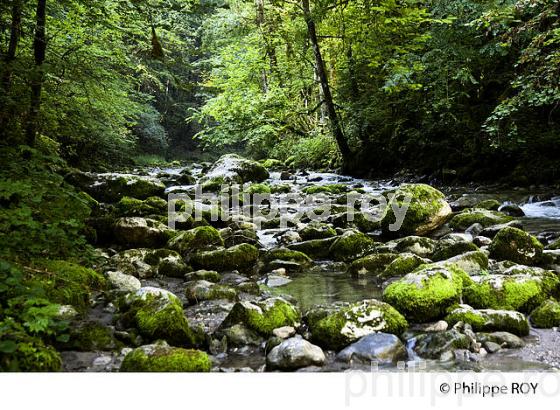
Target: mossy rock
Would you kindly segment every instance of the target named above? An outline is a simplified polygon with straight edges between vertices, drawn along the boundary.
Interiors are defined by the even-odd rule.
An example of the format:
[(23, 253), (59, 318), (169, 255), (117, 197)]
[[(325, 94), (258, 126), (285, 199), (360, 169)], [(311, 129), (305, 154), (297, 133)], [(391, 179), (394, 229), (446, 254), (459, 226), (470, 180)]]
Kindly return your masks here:
[(331, 238), (308, 240), (288, 245), (288, 249), (296, 251), (301, 252), (310, 257), (317, 259), (324, 259), (328, 258), (329, 254), (329, 250), (332, 244), (336, 241), (336, 237), (329, 237)]
[(435, 261), (441, 261), (446, 260), (465, 253), (470, 252), (479, 251), (479, 249), (474, 243), (465, 241), (461, 241), (453, 243), (439, 243), (431, 259)]
[(106, 281), (104, 277), (96, 271), (68, 261), (56, 260), (50, 261), (41, 261), (37, 262), (44, 274), (34, 274), (33, 281), (37, 280), (46, 293), (46, 296), (50, 301), (64, 305), (71, 305), (81, 311), (86, 310), (89, 305), (94, 291), (102, 290), (106, 288)]
[(196, 281), (187, 283), (185, 293), (186, 297), (190, 304), (196, 304), (203, 301), (224, 299), (225, 300), (233, 301), (237, 300), (237, 291), (230, 286), (218, 284), (203, 280), (198, 280)]
[(125, 217), (116, 220), (113, 228), (116, 241), (122, 245), (134, 248), (136, 247), (155, 248), (162, 246), (174, 235), (174, 231), (170, 230), (167, 226), (156, 220), (147, 218), (133, 217)]
[(224, 184), (243, 184), (247, 182), (262, 182), (269, 178), (269, 174), (266, 168), (257, 162), (247, 159), (235, 154), (229, 154), (223, 156), (213, 164), (211, 168), (201, 180), (202, 186), (207, 189), (210, 187), (217, 188)]
[(206, 353), (198, 350), (171, 347), (165, 343), (160, 343), (151, 345), (142, 346), (133, 350), (126, 355), (120, 369), (121, 372), (210, 372), (212, 364), (210, 358)]
[(543, 256), (543, 245), (533, 236), (520, 229), (508, 227), (499, 231), (489, 247), (491, 257), (500, 260), (508, 260), (516, 263), (528, 265), (538, 264), (541, 260)]
[(221, 329), (226, 329), (238, 324), (242, 324), (248, 328), (264, 336), (271, 336), (274, 329), (286, 326), (296, 327), (300, 321), (301, 315), (297, 308), (285, 300), (279, 297), (270, 298), (260, 302), (253, 302), (245, 301), (236, 303), (226, 318), (220, 326)]
[(527, 319), (521, 312), (506, 310), (496, 310), (490, 309), (476, 310), (466, 304), (453, 309), (444, 320), (452, 326), (459, 322), (467, 323), (471, 325), (474, 331), (479, 332), (483, 332), (504, 331), (512, 333), (519, 336), (525, 336), (529, 334), (530, 327)]
[(450, 266), (427, 265), (421, 269), (410, 273), (389, 285), (384, 291), (382, 299), (392, 305), (410, 321), (421, 323), (439, 320), (445, 316), (448, 308), (460, 302), (463, 284), (469, 282), (468, 275), (463, 271), (452, 265)]
[(488, 199), (480, 202), (476, 204), (475, 208), (482, 209), (490, 210), (492, 211), (496, 211), (500, 208), (501, 204), (500, 202), (494, 199)]
[(255, 246), (244, 243), (227, 249), (221, 249), (212, 251), (198, 252), (191, 255), (190, 262), (196, 269), (214, 270), (219, 272), (237, 270), (244, 272), (250, 271), (254, 269), (257, 263), (259, 256), (259, 251)]
[(546, 246), (547, 251), (548, 250), (560, 250), (560, 239), (558, 239)]
[(183, 232), (176, 236), (167, 243), (167, 247), (180, 253), (181, 255), (186, 256), (194, 252), (204, 250), (210, 250), (224, 246), (224, 241), (221, 236), (219, 231), (213, 227), (209, 226), (201, 226), (191, 230)]
[(348, 191), (347, 185), (343, 184), (328, 184), (326, 185), (317, 185), (304, 188), (303, 191), (305, 194), (312, 195), (321, 193), (330, 194), (339, 194), (344, 193)]
[(439, 263), (445, 264), (451, 264), (456, 266), (467, 273), (468, 275), (473, 276), (480, 275), (487, 271), (489, 266), (488, 256), (484, 251), (477, 250), (458, 255)]
[(451, 220), (449, 224), (450, 227), (455, 230), (465, 230), (476, 223), (481, 224), (484, 228), (494, 225), (504, 224), (513, 220), (513, 218), (501, 212), (475, 208), (473, 209), (466, 210), (454, 216)]
[(184, 313), (181, 301), (172, 293), (159, 288), (145, 287), (134, 293), (127, 295), (121, 306), (123, 311), (122, 319), (124, 323), (129, 324), (137, 328), (142, 336), (148, 341), (164, 340), (176, 346), (195, 346), (201, 344), (203, 340), (202, 335), (197, 331), (191, 329)]
[(115, 205), (119, 216), (128, 216), (145, 217), (153, 215), (167, 215), (168, 209), (167, 201), (159, 197), (151, 197), (145, 200), (141, 200), (125, 196)]
[(417, 269), (419, 266), (430, 263), (430, 261), (426, 259), (420, 257), (412, 253), (405, 254), (400, 255), (389, 263), (382, 272), (380, 276), (382, 278), (401, 277)]
[(452, 329), (444, 332), (424, 333), (415, 337), (416, 341), (414, 345), (414, 350), (416, 354), (422, 358), (429, 359), (439, 359), (444, 353), (451, 352), (457, 349), (469, 349), (472, 340), (469, 337), (455, 329)]
[(272, 249), (266, 252), (263, 257), (263, 261), (265, 265), (277, 260), (297, 263), (303, 266), (309, 266), (312, 262), (311, 258), (303, 252), (282, 247), (283, 248), (278, 248)]
[(257, 194), (265, 195), (269, 195), (272, 193), (271, 188), (268, 184), (260, 183), (256, 184), (252, 184), (244, 190), (244, 194), (252, 195)]
[(416, 236), (409, 236), (404, 238), (396, 240), (395, 243), (395, 251), (403, 253), (412, 253), (423, 258), (431, 258), (436, 249), (437, 243), (435, 240), (428, 238)]
[(399, 335), (407, 329), (408, 324), (405, 318), (398, 311), (388, 304), (372, 299), (351, 304), (325, 308), (317, 307), (307, 313), (306, 319), (311, 335), (311, 341), (324, 348), (338, 351), (368, 334), (381, 332)]
[(290, 184), (276, 184), (270, 186), (271, 190), (271, 193), (276, 194), (286, 194), (291, 192), (292, 188)]
[(280, 169), (284, 167), (284, 163), (280, 160), (276, 159), (268, 159), (261, 161), (261, 163), (266, 169)]
[(352, 230), (346, 232), (337, 238), (335, 242), (330, 246), (329, 251), (330, 256), (336, 261), (344, 261), (348, 262), (364, 256), (373, 251), (374, 246), (374, 242), (371, 238), (359, 231)]
[(202, 270), (198, 270), (198, 271), (187, 273), (184, 278), (188, 283), (189, 281), (204, 280), (210, 282), (216, 283), (221, 280), (221, 276), (218, 272), (214, 271)]
[(356, 260), (352, 262), (349, 268), (349, 273), (353, 276), (357, 277), (367, 275), (381, 276), (381, 275), (389, 264), (399, 257), (399, 254), (389, 253), (375, 253)]
[(303, 241), (322, 239), (331, 238), (337, 236), (336, 230), (331, 226), (329, 224), (317, 222), (313, 222), (298, 231), (299, 234)]
[(553, 299), (549, 299), (542, 303), (541, 305), (531, 312), (530, 318), (531, 322), (535, 327), (540, 328), (549, 328), (556, 327), (560, 326), (560, 303)]
[(150, 177), (131, 175), (100, 174), (98, 181), (94, 184), (87, 188), (87, 192), (98, 200), (105, 202), (116, 202), (125, 197), (130, 197), (142, 200), (155, 196), (162, 197), (165, 191), (165, 185), (160, 181), (154, 178)]
[[(445, 198), (444, 194), (429, 185), (421, 184), (406, 184), (387, 194), (392, 196), (381, 221), (381, 227), (384, 235), (391, 237), (399, 237), (413, 235), (421, 236), (430, 233), (446, 222), (452, 211)], [(393, 225), (396, 221), (396, 217), (394, 211), (394, 207), (403, 208), (406, 202), (406, 198), (410, 198), (410, 203), (407, 210), (402, 224), (396, 231)]]
[(548, 298), (557, 294), (560, 286), (560, 280), (553, 272), (546, 272), (539, 276), (533, 276), (524, 274), (508, 275), (489, 275), (477, 277), (473, 277), (474, 282), (467, 286), (463, 290), (463, 299), (466, 303), (475, 308), (482, 309), (487, 308), (491, 309), (512, 310), (528, 313), (539, 305)]

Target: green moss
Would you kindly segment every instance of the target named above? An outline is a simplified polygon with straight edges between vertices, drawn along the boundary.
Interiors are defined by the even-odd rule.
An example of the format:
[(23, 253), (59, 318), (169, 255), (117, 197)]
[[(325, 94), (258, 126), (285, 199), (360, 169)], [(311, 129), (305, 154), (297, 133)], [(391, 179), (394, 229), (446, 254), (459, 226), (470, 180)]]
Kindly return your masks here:
[(224, 246), (224, 242), (218, 230), (210, 226), (201, 226), (188, 231), (183, 232), (169, 241), (167, 247), (187, 256), (190, 253), (201, 250), (207, 250), (216, 247)]
[(446, 260), (458, 255), (468, 252), (478, 251), (479, 249), (474, 243), (470, 242), (465, 242), (461, 241), (449, 245), (437, 246), (432, 258), (435, 261), (439, 261)]
[(132, 322), (138, 329), (142, 336), (151, 341), (161, 339), (165, 340), (174, 345), (179, 346), (189, 346), (201, 344), (201, 337), (197, 333), (190, 328), (181, 303), (177, 297), (171, 294), (165, 295), (159, 295), (148, 293), (146, 295), (134, 298), (127, 311), (123, 317), (126, 322)]
[(434, 265), (429, 265), (419, 270), (408, 274), (401, 279), (391, 284), (384, 290), (383, 299), (405, 315), (407, 319), (421, 323), (441, 319), (449, 307), (459, 303), (463, 286), (463, 282), (469, 280), (467, 274), (456, 267), (450, 266), (445, 267)]
[(388, 304), (374, 300), (368, 300), (335, 309), (317, 309), (308, 313), (307, 319), (313, 342), (327, 349), (339, 350), (354, 342), (367, 333), (383, 332), (399, 335), (407, 329), (408, 325), (407, 321), (398, 311)]
[(276, 169), (281, 168), (285, 165), (284, 164), (282, 161), (275, 159), (267, 159), (263, 161), (262, 160), (262, 164), (265, 168), (270, 169)]
[(455, 309), (454, 308), (444, 320), (452, 326), (459, 322), (467, 323), (471, 325), (474, 331), (480, 332), (481, 331), (506, 331), (521, 336), (525, 336), (529, 334), (529, 323), (524, 315), (516, 311), (498, 310), (475, 310), (468, 306), (464, 305)]
[(530, 319), (534, 326), (538, 328), (549, 328), (556, 327), (560, 326), (560, 303), (553, 299), (549, 299), (544, 302), (531, 313)]
[(454, 216), (449, 223), (450, 227), (456, 230), (465, 230), (477, 222), (484, 227), (506, 223), (512, 221), (513, 218), (500, 212), (483, 209), (469, 209), (471, 210), (466, 210)]
[(271, 187), (267, 184), (261, 183), (257, 183), (259, 184), (253, 184), (251, 185), (246, 189), (244, 191), (245, 194), (253, 195), (254, 194), (271, 194)]
[(309, 240), (324, 239), (334, 237), (337, 235), (336, 230), (327, 224), (321, 223), (311, 223), (305, 227), (298, 232), (301, 238), (305, 241)]
[(329, 253), (334, 260), (339, 261), (350, 261), (363, 256), (372, 251), (374, 245), (374, 241), (366, 235), (358, 231), (348, 231), (338, 238), (331, 246), (329, 250)]
[(139, 216), (162, 215), (166, 215), (168, 208), (167, 201), (158, 197), (151, 197), (145, 200), (141, 200), (125, 196), (115, 205), (119, 216)]
[(425, 263), (423, 259), (416, 255), (412, 254), (405, 254), (399, 256), (386, 266), (381, 275), (381, 277), (385, 278), (398, 277), (403, 276), (413, 271), (421, 265)]
[(312, 195), (320, 193), (339, 194), (344, 193), (348, 191), (347, 185), (343, 184), (329, 184), (327, 185), (321, 185), (311, 186), (304, 189), (303, 192), (309, 195)]
[(259, 251), (255, 246), (244, 243), (230, 248), (213, 251), (201, 252), (194, 253), (191, 257), (190, 261), (195, 268), (202, 269), (215, 270), (219, 272), (230, 270), (250, 271), (255, 267), (259, 256)]
[(517, 228), (507, 227), (500, 230), (492, 242), (489, 249), (491, 257), (500, 260), (508, 260), (517, 263), (528, 265), (539, 263), (542, 258), (544, 246), (533, 236)]
[(483, 277), (478, 283), (473, 283), (469, 286), (465, 287), (463, 294), (464, 301), (475, 308), (484, 308), (514, 310), (524, 312), (528, 312), (536, 307), (550, 296), (557, 293), (560, 281), (553, 273), (549, 272), (540, 277), (531, 277), (523, 275), (503, 276), (495, 275), (487, 277)]
[(214, 177), (202, 183), (202, 187), (201, 187), (203, 192), (220, 192), (223, 186), (227, 184), (227, 181), (222, 177)]
[[(450, 207), (445, 200), (444, 194), (429, 185), (421, 184), (408, 184), (400, 187), (396, 190), (387, 194), (392, 196), (389, 202), (381, 222), (381, 227), (384, 234), (391, 237), (413, 235), (424, 235), (435, 229), (444, 223), (451, 211)], [(396, 219), (393, 208), (396, 207), (403, 208), (405, 204), (405, 198), (411, 198), (410, 204), (406, 212), (402, 225), (398, 231), (392, 231), (390, 225), (395, 223)]]
[(501, 204), (500, 202), (494, 199), (490, 199), (479, 202), (475, 207), (475, 208), (481, 209), (485, 209), (489, 210), (496, 211), (500, 208)]
[[(309, 240), (289, 245), (289, 249), (296, 251), (302, 252), (312, 258), (328, 258), (329, 254), (329, 249), (330, 247), (336, 239), (334, 236), (330, 238)], [(306, 265), (309, 263), (305, 263)]]
[(219, 282), (221, 280), (221, 276), (218, 272), (214, 271), (201, 270), (193, 272), (192, 272), (185, 275), (185, 279), (188, 283), (188, 281), (203, 280), (215, 283), (215, 282)]
[(349, 271), (353, 276), (359, 276), (367, 274), (373, 274), (377, 275), (382, 273), (389, 264), (398, 258), (398, 254), (388, 253), (376, 253), (364, 257), (354, 261), (350, 266)]
[(278, 185), (273, 185), (270, 187), (273, 194), (286, 194), (291, 192), (291, 185), (289, 184), (276, 184)]
[(256, 304), (249, 302), (240, 302), (235, 305), (222, 325), (225, 328), (230, 327), (235, 324), (242, 324), (262, 335), (269, 336), (274, 329), (285, 326), (296, 326), (300, 319), (300, 314), (296, 307), (281, 298), (271, 298)]
[(304, 253), (299, 251), (286, 248), (278, 248), (270, 250), (266, 253), (263, 259), (265, 263), (268, 263), (275, 260), (279, 260), (293, 262), (298, 263), (303, 265), (307, 265), (311, 264), (312, 260)]
[(409, 252), (417, 255), (421, 257), (431, 257), (436, 248), (437, 244), (435, 240), (428, 238), (416, 236), (409, 236), (404, 238), (397, 240), (395, 249), (399, 252)]
[(112, 329), (105, 325), (90, 322), (73, 329), (70, 332), (70, 338), (68, 342), (61, 345), (61, 347), (67, 350), (86, 351), (105, 351), (114, 350), (120, 347), (114, 338)]
[(50, 301), (66, 305), (71, 305), (82, 311), (86, 309), (89, 305), (93, 291), (104, 289), (106, 284), (105, 278), (100, 274), (93, 270), (68, 261), (55, 260), (51, 261), (42, 261), (38, 262), (39, 266), (44, 267), (44, 271), (39, 279), (38, 273), (33, 280), (40, 280), (41, 286), (45, 289), (46, 295)]
[(146, 347), (138, 348), (127, 354), (124, 359), (120, 369), (121, 372), (209, 372), (211, 368), (211, 363), (210, 359), (206, 353), (201, 351), (189, 349), (173, 348), (163, 345), (152, 345)]
[(197, 281), (197, 282), (189, 284), (186, 289), (185, 294), (189, 303), (194, 304), (198, 303), (202, 301), (223, 299), (233, 301), (237, 300), (237, 291), (233, 288), (229, 286), (203, 281)]

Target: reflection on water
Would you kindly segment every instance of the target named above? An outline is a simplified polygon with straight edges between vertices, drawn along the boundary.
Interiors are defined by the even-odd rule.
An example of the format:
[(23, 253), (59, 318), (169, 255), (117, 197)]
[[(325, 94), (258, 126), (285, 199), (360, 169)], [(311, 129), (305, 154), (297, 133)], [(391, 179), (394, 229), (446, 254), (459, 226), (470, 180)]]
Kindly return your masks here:
[(346, 272), (326, 272), (309, 271), (291, 276), (292, 282), (283, 286), (273, 289), (273, 292), (279, 294), (288, 294), (295, 298), (302, 309), (304, 311), (315, 305), (322, 304), (332, 304), (336, 302), (357, 302), (365, 299), (380, 298), (382, 293), (380, 286), (368, 280), (351, 278)]

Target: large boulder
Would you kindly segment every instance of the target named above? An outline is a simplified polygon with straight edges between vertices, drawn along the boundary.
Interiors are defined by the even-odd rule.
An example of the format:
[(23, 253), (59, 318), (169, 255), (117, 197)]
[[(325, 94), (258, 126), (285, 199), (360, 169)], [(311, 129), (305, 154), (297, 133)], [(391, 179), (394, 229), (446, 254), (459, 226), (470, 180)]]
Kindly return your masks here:
[(329, 254), (335, 261), (350, 261), (363, 256), (371, 252), (374, 246), (374, 241), (366, 235), (359, 231), (351, 230), (346, 232), (335, 240), (329, 248)]
[(272, 335), (273, 330), (285, 326), (297, 326), (300, 320), (300, 314), (297, 308), (282, 298), (278, 297), (273, 297), (260, 302), (255, 302), (245, 301), (236, 303), (228, 315), (220, 326), (220, 329), (227, 329), (237, 324), (241, 324), (250, 329), (264, 336), (268, 336)]
[(259, 255), (258, 249), (252, 245), (243, 243), (227, 249), (222, 249), (211, 251), (197, 252), (191, 255), (190, 262), (196, 269), (214, 270), (220, 272), (237, 270), (245, 272), (251, 271), (256, 265)]
[(185, 256), (196, 251), (205, 250), (210, 250), (224, 246), (224, 242), (218, 230), (210, 226), (201, 226), (190, 230), (183, 232), (173, 238), (167, 243), (167, 247), (178, 252), (182, 255)]
[(162, 182), (155, 178), (150, 177), (125, 174), (99, 174), (95, 182), (83, 189), (97, 200), (105, 202), (116, 202), (125, 197), (130, 197), (143, 200), (153, 197), (163, 197), (165, 190), (165, 186)]
[(400, 335), (408, 326), (406, 319), (396, 310), (388, 304), (372, 299), (350, 304), (324, 308), (317, 307), (308, 312), (306, 316), (308, 326), (311, 333), (311, 340), (322, 347), (334, 350), (339, 350), (358, 340), (362, 337), (372, 333), (382, 332)]
[(273, 348), (267, 356), (266, 361), (267, 369), (273, 370), (275, 369), (288, 371), (311, 366), (322, 366), (325, 361), (325, 356), (321, 348), (310, 343), (299, 336), (285, 340), (277, 346)]
[(141, 200), (125, 196), (116, 204), (116, 210), (119, 216), (127, 216), (129, 217), (134, 216), (138, 217), (159, 216), (167, 215), (168, 211), (168, 204), (166, 200), (159, 197), (150, 197), (145, 200)]
[(204, 301), (221, 299), (233, 301), (237, 300), (237, 291), (232, 287), (226, 285), (218, 284), (203, 280), (192, 281), (186, 284), (185, 294), (190, 304), (196, 304)]
[(482, 251), (478, 250), (464, 253), (465, 254), (458, 255), (439, 263), (444, 264), (451, 264), (456, 266), (464, 271), (471, 276), (476, 275), (480, 275), (488, 270), (489, 264), (488, 257), (486, 253)]
[(396, 363), (401, 360), (406, 360), (408, 355), (406, 348), (399, 338), (393, 334), (381, 333), (373, 333), (363, 337), (356, 342), (347, 347), (337, 354), (336, 359), (347, 363), (358, 362), (369, 364), (375, 362), (383, 364), (387, 364)]
[(269, 178), (269, 174), (266, 168), (257, 162), (247, 159), (235, 154), (229, 154), (223, 156), (217, 161), (213, 165), (201, 180), (202, 187), (208, 190), (218, 190), (224, 184), (243, 184), (247, 182), (261, 182)]
[(410, 273), (389, 285), (384, 291), (382, 299), (392, 305), (408, 319), (415, 322), (423, 323), (441, 319), (449, 307), (460, 302), (463, 284), (469, 282), (468, 276), (465, 272), (453, 265), (446, 266), (438, 265), (428, 265), (422, 269)]
[(105, 273), (108, 283), (112, 289), (113, 289), (118, 293), (125, 293), (134, 292), (138, 290), (142, 287), (140, 280), (133, 276), (117, 271), (110, 271)]
[(464, 302), (475, 308), (482, 309), (486, 309), (513, 310), (528, 313), (548, 298), (557, 295), (560, 287), (560, 280), (557, 275), (552, 272), (542, 271), (541, 274), (522, 273), (509, 275), (493, 275), (473, 276), (471, 284), (467, 286), (463, 289), (463, 298)]
[(137, 328), (142, 337), (149, 341), (164, 340), (176, 346), (192, 346), (199, 345), (202, 341), (202, 336), (197, 330), (191, 329), (184, 313), (182, 304), (178, 297), (172, 293), (163, 289), (151, 287), (144, 287), (133, 293), (127, 295), (122, 302), (120, 308), (123, 313), (121, 318), (124, 324)]
[(120, 372), (209, 372), (211, 368), (211, 361), (206, 353), (198, 350), (178, 348), (169, 346), (166, 342), (159, 342), (155, 344), (142, 346), (131, 351), (126, 355), (120, 368)]
[(516, 263), (528, 265), (538, 264), (542, 258), (544, 246), (536, 238), (520, 229), (508, 227), (499, 231), (493, 240), (489, 248), (491, 257), (500, 260), (508, 260)]
[(114, 225), (114, 232), (115, 238), (119, 244), (131, 247), (144, 247), (148, 248), (159, 247), (165, 244), (172, 235), (173, 231), (163, 224), (155, 220), (138, 217), (125, 217), (117, 220)]
[[(381, 221), (381, 227), (384, 234), (388, 236), (397, 237), (412, 235), (425, 235), (433, 231), (445, 223), (452, 212), (451, 208), (445, 199), (445, 195), (433, 187), (423, 184), (408, 184), (400, 187), (389, 194), (393, 194), (392, 198), (389, 200), (388, 205)], [(404, 208), (408, 197), (410, 200), (410, 204), (407, 209), (401, 226), (397, 230), (394, 225), (397, 219), (393, 208)]]
[(505, 310), (499, 310), (487, 309), (477, 310), (467, 305), (461, 305), (450, 312), (445, 320), (451, 325), (461, 322), (470, 324), (474, 331), (480, 332), (505, 331), (521, 336), (525, 336), (529, 334), (529, 324), (527, 318), (520, 312)]
[(408, 236), (394, 241), (394, 249), (400, 253), (406, 252), (415, 254), (423, 258), (430, 258), (435, 251), (437, 244), (435, 240), (429, 238), (416, 236)]
[(452, 329), (447, 331), (421, 334), (414, 338), (413, 349), (416, 354), (422, 358), (431, 359), (441, 359), (445, 353), (451, 352), (457, 349), (469, 349), (472, 343), (472, 339), (456, 329)]
[(422, 265), (431, 263), (431, 261), (427, 259), (422, 258), (412, 253), (403, 253), (389, 263), (385, 268), (380, 275), (380, 278), (384, 278), (401, 277), (415, 270)]

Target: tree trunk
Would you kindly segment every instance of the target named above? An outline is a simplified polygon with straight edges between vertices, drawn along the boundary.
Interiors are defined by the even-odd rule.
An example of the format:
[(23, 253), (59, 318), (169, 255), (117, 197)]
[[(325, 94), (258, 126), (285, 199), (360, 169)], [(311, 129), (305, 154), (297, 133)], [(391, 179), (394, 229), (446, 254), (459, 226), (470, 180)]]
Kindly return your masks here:
[(3, 74), (2, 82), (4, 90), (6, 94), (9, 92), (11, 86), (12, 64), (15, 59), (21, 33), (22, 5), (22, 0), (13, 0), (11, 15), (12, 22), (11, 20), (10, 36), (8, 48), (5, 58), (5, 71)]
[(31, 97), (26, 132), (26, 141), (28, 145), (33, 146), (35, 142), (38, 126), (38, 120), (41, 104), (41, 95), (44, 78), (43, 65), (45, 58), (47, 45), (46, 42), (46, 6), (47, 0), (37, 0), (36, 23), (33, 47), (34, 53), (35, 69), (32, 74), (31, 89)]
[(347, 163), (350, 159), (352, 154), (347, 141), (342, 130), (338, 115), (334, 104), (322, 56), (317, 37), (316, 26), (311, 14), (309, 0), (302, 0), (302, 7), (308, 30), (308, 35), (314, 54), (316, 62), (316, 69), (320, 84), (330, 123), (331, 129), (336, 141), (344, 162)]
[[(256, 22), (257, 28), (262, 32), (264, 37), (263, 26), (265, 21), (264, 10), (264, 0), (255, 0), (256, 14)], [(261, 73), (261, 84), (263, 93), (266, 94), (268, 91), (268, 77), (265, 69), (263, 69)], [(267, 52), (268, 54), (268, 49)]]

